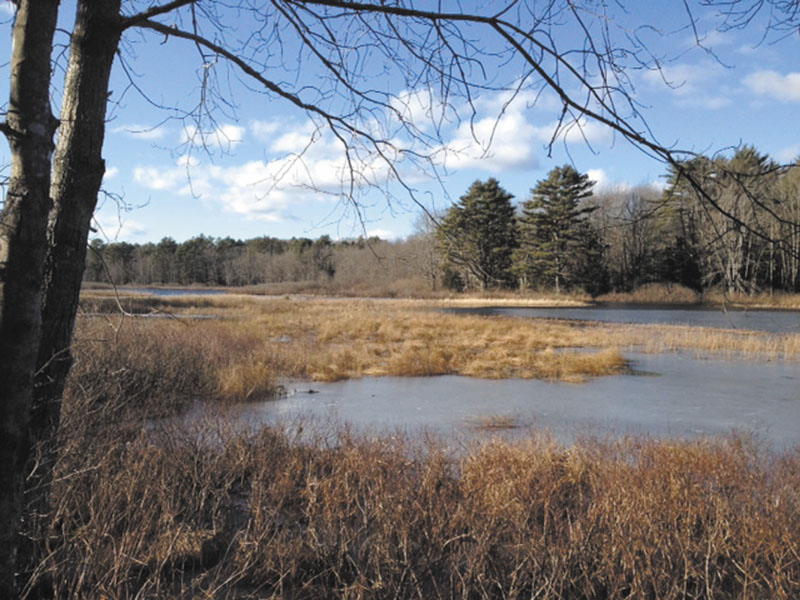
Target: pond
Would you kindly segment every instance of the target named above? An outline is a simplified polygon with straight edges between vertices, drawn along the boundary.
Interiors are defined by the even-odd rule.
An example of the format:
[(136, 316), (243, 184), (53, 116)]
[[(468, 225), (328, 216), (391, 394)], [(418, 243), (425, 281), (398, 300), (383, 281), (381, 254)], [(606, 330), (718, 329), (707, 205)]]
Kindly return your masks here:
[(599, 321), (622, 323), (686, 325), (715, 328), (742, 329), (775, 333), (800, 333), (800, 311), (782, 310), (725, 310), (696, 307), (681, 307), (653, 305), (621, 305), (617, 304), (592, 307), (529, 308), (515, 307), (459, 308), (447, 308), (446, 312), (519, 317)]
[(285, 399), (233, 406), (227, 416), (232, 420), (249, 426), (281, 420), (308, 419), (348, 423), (359, 429), (378, 432), (430, 430), (457, 438), (493, 435), (520, 436), (534, 428), (550, 430), (561, 442), (569, 443), (582, 434), (619, 436), (629, 433), (682, 438), (729, 433), (734, 430), (754, 433), (776, 451), (800, 444), (800, 365), (788, 362), (699, 359), (687, 353), (652, 355), (632, 354), (633, 374), (598, 378), (582, 384), (525, 380), (485, 380), (454, 376), (404, 378), (396, 377), (368, 378), (332, 383), (306, 383), (294, 385)]

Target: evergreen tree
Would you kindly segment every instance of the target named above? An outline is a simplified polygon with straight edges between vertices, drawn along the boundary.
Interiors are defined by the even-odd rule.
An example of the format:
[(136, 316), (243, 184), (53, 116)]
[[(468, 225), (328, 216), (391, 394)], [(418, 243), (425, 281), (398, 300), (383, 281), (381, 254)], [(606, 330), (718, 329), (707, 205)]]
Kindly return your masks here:
[(593, 211), (596, 207), (581, 207), (582, 200), (592, 195), (591, 189), (594, 184), (586, 174), (578, 173), (570, 164), (554, 169), (531, 190), (532, 197), (523, 204), (519, 225), (519, 248), (514, 255), (515, 270), (524, 285), (552, 284), (557, 291), (568, 285), (579, 283), (578, 279), (586, 276), (581, 265), (584, 257), (580, 256), (581, 241), (589, 232), (589, 223), (583, 224), (584, 216)]
[(606, 248), (597, 227), (589, 220), (583, 219), (578, 222), (575, 251), (571, 258), (570, 283), (581, 288), (593, 297), (606, 293), (610, 290), (610, 276), (606, 256)]
[(161, 283), (169, 283), (176, 282), (178, 278), (176, 273), (175, 264), (175, 255), (179, 245), (170, 237), (164, 237), (157, 245), (155, 253), (155, 262), (156, 282)]
[(184, 284), (198, 283), (203, 284), (214, 284), (218, 283), (216, 264), (216, 251), (214, 239), (201, 234), (184, 242), (177, 247), (175, 254), (175, 260), (179, 283)]
[(504, 190), (496, 179), (491, 178), (485, 182), (476, 181), (454, 207), (450, 208), (437, 231), (437, 242), (445, 260), (445, 269), (460, 271), (465, 282), (477, 282), (482, 290), (497, 285), (509, 287), (514, 283), (512, 271), (512, 254), (517, 244), (515, 209), (511, 202), (513, 195)]

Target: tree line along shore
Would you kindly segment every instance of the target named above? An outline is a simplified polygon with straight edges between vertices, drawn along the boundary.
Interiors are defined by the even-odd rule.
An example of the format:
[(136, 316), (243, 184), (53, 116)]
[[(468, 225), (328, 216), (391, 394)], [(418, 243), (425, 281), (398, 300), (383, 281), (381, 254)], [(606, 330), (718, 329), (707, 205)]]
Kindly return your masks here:
[(308, 290), (371, 295), (421, 295), (439, 292), (503, 291), (568, 292), (596, 296), (631, 293), (646, 285), (661, 284), (687, 289), (689, 297), (711, 293), (745, 296), (797, 292), (800, 288), (800, 170), (782, 168), (754, 148), (745, 145), (731, 156), (697, 157), (686, 163), (686, 171), (705, 182), (703, 188), (720, 210), (711, 210), (681, 173), (670, 170), (663, 191), (651, 186), (597, 191), (589, 176), (568, 165), (556, 168), (534, 185), (528, 198), (516, 203), (498, 180), (476, 181), (451, 208), (439, 215), (419, 217), (414, 234), (399, 242), (370, 238), (333, 240), (329, 237), (280, 239), (267, 236), (244, 240), (198, 236), (180, 243), (166, 237), (157, 243), (137, 244), (92, 240), (84, 280), (139, 285), (166, 284), (232, 286), (265, 286), (280, 290)]

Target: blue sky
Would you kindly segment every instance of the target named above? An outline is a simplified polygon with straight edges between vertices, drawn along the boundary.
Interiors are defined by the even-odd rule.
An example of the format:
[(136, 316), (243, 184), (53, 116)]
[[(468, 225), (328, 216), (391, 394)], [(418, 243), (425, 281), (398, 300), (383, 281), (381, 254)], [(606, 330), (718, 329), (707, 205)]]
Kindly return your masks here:
[[(249, 238), (261, 235), (348, 238), (367, 233), (398, 239), (410, 234), (420, 211), (397, 184), (384, 185), (394, 196), (388, 201), (382, 188), (362, 188), (360, 216), (339, 199), (344, 153), (336, 140), (282, 100), (245, 90), (238, 81), (221, 79), (233, 102), (214, 113), (215, 122), (200, 133), (176, 117), (178, 113), (152, 105), (188, 107), (196, 101), (199, 86), (197, 54), (188, 42), (134, 32), (126, 37), (123, 52), (137, 86), (147, 94), (148, 101), (132, 88), (120, 64), (115, 65), (105, 147), (107, 174), (95, 220), (99, 238), (142, 243), (168, 236), (181, 241), (199, 234), (221, 237)], [(786, 163), (800, 154), (800, 131), (796, 118), (800, 100), (800, 40), (797, 35), (780, 40), (776, 34), (763, 39), (764, 23), (756, 22), (743, 30), (720, 31), (713, 14), (698, 12), (698, 31), (714, 55), (697, 46), (680, 1), (659, 3), (631, 2), (626, 21), (657, 26), (662, 34), (652, 38), (651, 47), (667, 59), (661, 72), (643, 70), (630, 72), (634, 96), (655, 136), (664, 144), (709, 153), (746, 142)], [(530, 90), (519, 95), (497, 118), (509, 95), (491, 90), (474, 100), (477, 111), (472, 129), (466, 121), (447, 120), (441, 131), (439, 182), (402, 161), (398, 167), (420, 201), (433, 210), (444, 210), (476, 180), (495, 176), (520, 202), (549, 170), (568, 161), (597, 181), (597, 188), (659, 184), (665, 168), (602, 126), (591, 121), (571, 130), (555, 144), (550, 158), (546, 149), (561, 109), (551, 93), (536, 95)], [(423, 133), (432, 134), (424, 115), (436, 112), (435, 100), (423, 89), (412, 89), (397, 81), (379, 82), (378, 68), (375, 85), (400, 93), (393, 105), (412, 120)], [(10, 43), (9, 3), (2, 3), (6, 44), (0, 50), (0, 97), (7, 98)], [(365, 176), (379, 183), (385, 181), (387, 167), (367, 157), (362, 167)], [(568, 40), (580, 40), (575, 31), (568, 28), (554, 32)], [(63, 26), (68, 30), (72, 6), (65, 0)], [(249, 28), (245, 17), (239, 17), (236, 34)], [(315, 84), (317, 73), (304, 71), (300, 75)], [(2, 146), (0, 163), (8, 163), (8, 148)], [(292, 74), (278, 73), (275, 79), (291, 81)], [(204, 151), (186, 142), (205, 141)], [(59, 104), (56, 85), (53, 104)]]

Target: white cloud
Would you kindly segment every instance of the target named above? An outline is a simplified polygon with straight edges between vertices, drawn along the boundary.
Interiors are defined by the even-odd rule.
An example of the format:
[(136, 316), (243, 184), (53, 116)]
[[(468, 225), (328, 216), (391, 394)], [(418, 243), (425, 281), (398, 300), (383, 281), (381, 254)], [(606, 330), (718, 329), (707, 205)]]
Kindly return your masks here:
[(214, 169), (210, 174), (210, 185), (219, 191), (218, 199), (228, 211), (254, 218), (273, 222), (282, 221), (293, 197), (286, 189), (276, 184), (270, 176), (269, 164), (261, 161), (252, 161), (236, 167)]
[(518, 108), (514, 110), (509, 110), (498, 119), (491, 117), (483, 118), (472, 124), (465, 122), (459, 126), (454, 137), (441, 151), (442, 160), (447, 169), (453, 170), (477, 168), (490, 171), (502, 171), (521, 168), (535, 168), (538, 162), (534, 146), (541, 140), (536, 134), (536, 128), (528, 123), (522, 110)]
[(214, 134), (220, 144), (225, 143), (229, 144), (231, 148), (232, 148), (242, 142), (246, 131), (244, 127), (230, 124), (227, 124), (217, 129)]
[(199, 159), (195, 156), (191, 154), (185, 154), (178, 158), (177, 163), (179, 166), (186, 167), (194, 167), (199, 165), (200, 163)]
[(121, 133), (131, 138), (145, 140), (156, 140), (161, 139), (167, 134), (168, 130), (165, 126), (151, 126), (136, 124), (128, 124), (124, 125), (120, 125), (112, 129), (112, 133)]
[(609, 180), (607, 175), (603, 169), (591, 169), (586, 172), (591, 181), (595, 182), (594, 191), (598, 191), (610, 188), (609, 187)]
[[(227, 211), (253, 218), (269, 221), (280, 221), (290, 217), (293, 211), (301, 212), (303, 202), (316, 202), (331, 196), (338, 198), (348, 183), (349, 176), (342, 147), (337, 141), (322, 137), (309, 146), (308, 129), (303, 125), (299, 130), (288, 131), (273, 145), (285, 150), (300, 148), (304, 153), (293, 153), (271, 160), (257, 160), (226, 166), (203, 163), (195, 157), (183, 156), (174, 167), (141, 166), (134, 169), (134, 181), (153, 190), (168, 191), (183, 195), (192, 195), (206, 200), (220, 203)], [(358, 189), (369, 178), (378, 181), (386, 177), (385, 168), (382, 172), (378, 163), (367, 161), (360, 163), (355, 184)]]
[[(614, 192), (621, 193), (627, 192), (637, 187), (628, 182), (612, 180), (608, 173), (603, 169), (591, 169), (586, 172), (590, 180), (595, 182), (593, 189), (594, 193)], [(660, 182), (656, 181), (646, 185), (660, 191), (663, 187)]]
[(781, 163), (787, 164), (792, 162), (800, 156), (800, 143), (792, 146), (785, 148), (779, 151), (776, 155), (776, 159)]
[[(198, 197), (221, 204), (227, 211), (257, 219), (280, 221), (300, 213), (307, 204), (341, 198), (350, 191), (351, 176), (356, 195), (369, 186), (384, 187), (394, 176), (389, 165), (372, 149), (350, 148), (351, 171), (342, 144), (325, 129), (307, 121), (300, 124), (253, 121), (248, 126), (249, 132), (267, 142), (269, 151), (278, 157), (235, 164), (208, 164), (184, 157), (174, 166), (140, 166), (134, 170), (134, 181), (151, 189)], [(509, 170), (535, 168), (538, 163), (538, 154), (549, 141), (557, 127), (557, 122), (538, 127), (531, 122), (534, 112), (529, 109), (531, 99), (521, 94), (511, 102), (497, 94), (481, 99), (481, 107), (493, 102), (503, 111), (499, 118), (482, 116), (473, 123), (463, 122), (453, 129), (449, 142), (433, 150), (441, 164), (450, 170), (473, 168), (497, 172)], [(584, 121), (561, 129), (559, 139), (570, 143), (599, 142), (612, 139), (612, 133), (603, 125)], [(382, 149), (389, 159), (395, 158), (393, 165), (409, 182), (418, 172), (388, 145)], [(424, 104), (410, 93), (406, 93), (405, 108), (424, 112)]]
[(271, 142), (275, 139), (275, 134), (279, 131), (282, 125), (280, 121), (267, 121), (255, 120), (250, 122), (250, 129), (253, 135), (259, 140), (263, 142)]
[(0, 3), (0, 15), (3, 15), (5, 17), (9, 17), (14, 16), (16, 10), (13, 4), (10, 0), (2, 0)]
[(231, 151), (243, 141), (246, 131), (244, 127), (231, 124), (225, 124), (212, 131), (203, 131), (195, 127), (186, 127), (181, 134), (181, 143), (184, 143), (202, 147), (212, 150), (216, 149), (226, 153)]
[(101, 234), (109, 240), (127, 239), (144, 236), (147, 232), (145, 226), (134, 220), (117, 217), (105, 217), (95, 217), (95, 225)]
[(728, 96), (710, 96), (702, 95), (693, 99), (688, 99), (684, 104), (700, 106), (712, 110), (717, 110), (731, 105), (733, 100)]
[(667, 89), (678, 98), (678, 103), (685, 106), (697, 106), (709, 109), (717, 109), (730, 105), (732, 101), (729, 93), (719, 93), (726, 88), (719, 85), (719, 79), (725, 68), (717, 63), (706, 61), (698, 64), (678, 63), (663, 66), (660, 70), (649, 70), (644, 72), (642, 76), (647, 85), (654, 89)]
[(433, 91), (425, 89), (418, 90), (405, 90), (396, 95), (389, 103), (397, 112), (403, 123), (408, 124), (421, 131), (425, 131), (429, 129), (432, 122), (442, 121), (446, 107), (435, 101)]
[(626, 182), (612, 181), (608, 174), (602, 169), (591, 169), (587, 171), (590, 180), (596, 182), (592, 190), (596, 193), (613, 191), (618, 192), (622, 192), (627, 191), (633, 188), (631, 184)]
[(480, 118), (473, 123), (462, 122), (450, 141), (440, 149), (441, 159), (448, 170), (475, 169), (498, 172), (519, 169), (532, 169), (538, 167), (538, 156), (551, 141), (572, 144), (595, 144), (611, 142), (614, 134), (609, 128), (599, 123), (583, 119), (573, 122), (567, 122), (561, 125), (556, 121), (541, 125), (534, 124), (533, 118), (541, 113), (541, 99), (531, 92), (523, 92), (514, 97), (508, 92), (482, 98), (476, 106), (490, 116)]
[(786, 102), (796, 102), (800, 101), (800, 72), (794, 72), (783, 75), (775, 71), (767, 70), (760, 70), (752, 73), (743, 79), (745, 86), (758, 95), (771, 97)]
[(308, 150), (316, 140), (318, 131), (316, 127), (313, 123), (309, 124), (298, 129), (287, 131), (275, 139), (269, 147), (272, 152), (294, 154), (302, 154)]
[(375, 229), (367, 231), (367, 237), (377, 237), (383, 240), (391, 241), (399, 239), (399, 236), (395, 233), (389, 230), (383, 229)]
[(134, 169), (133, 176), (135, 182), (149, 189), (158, 191), (173, 190), (186, 181), (187, 175), (186, 167), (180, 166), (162, 168), (156, 167), (137, 167)]
[[(730, 45), (734, 42), (735, 37), (726, 32), (719, 31), (718, 29), (711, 29), (699, 35), (700, 43), (706, 48), (713, 48)], [(693, 46), (696, 41), (693, 36), (690, 41)]]
[[(605, 125), (594, 121), (583, 120), (565, 124), (561, 129), (555, 141), (565, 141), (569, 144), (583, 143), (587, 143), (591, 145), (602, 143), (611, 142), (613, 138), (613, 133), (611, 129)], [(540, 140), (546, 143), (550, 142), (558, 125), (556, 122), (549, 125), (536, 128), (536, 132)]]
[(112, 179), (118, 175), (119, 171), (120, 170), (116, 167), (110, 167), (106, 169), (106, 170), (103, 177), (103, 181), (107, 181)]
[(752, 45), (748, 44), (739, 46), (736, 50), (737, 53), (744, 56), (751, 56), (757, 53), (760, 49), (758, 45)]

